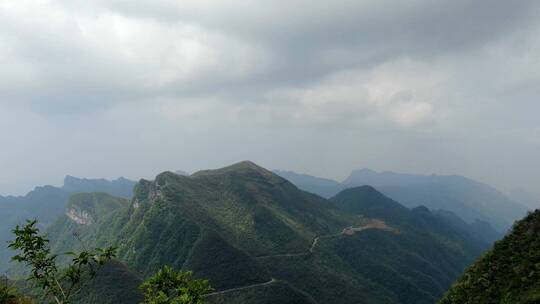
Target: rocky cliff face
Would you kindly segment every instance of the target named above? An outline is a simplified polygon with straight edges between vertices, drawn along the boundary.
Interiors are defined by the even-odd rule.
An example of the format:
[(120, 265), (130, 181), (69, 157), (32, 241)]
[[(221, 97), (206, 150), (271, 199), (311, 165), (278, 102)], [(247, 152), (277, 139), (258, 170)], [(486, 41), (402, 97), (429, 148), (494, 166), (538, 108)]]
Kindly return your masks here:
[(89, 212), (82, 210), (82, 211), (71, 208), (66, 211), (66, 216), (72, 220), (74, 222), (80, 225), (91, 225), (94, 221), (92, 217)]

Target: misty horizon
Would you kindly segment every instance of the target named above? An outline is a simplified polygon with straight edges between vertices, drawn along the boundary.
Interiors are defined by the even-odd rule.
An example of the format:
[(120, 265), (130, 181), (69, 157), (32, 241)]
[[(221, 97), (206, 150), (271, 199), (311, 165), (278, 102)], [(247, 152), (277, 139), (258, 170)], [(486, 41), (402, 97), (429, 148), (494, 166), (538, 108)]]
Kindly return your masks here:
[(138, 303), (241, 304), (421, 304), (539, 303), (540, 297), (540, 1), (326, 0), (152, 0), (0, 0), (0, 245), (0, 299), (20, 303), (134, 304)]
[[(497, 190), (505, 194), (511, 194), (512, 191), (526, 191), (538, 199), (538, 194), (532, 191), (518, 187), (509, 189), (502, 189), (481, 180), (458, 174), (421, 173), (409, 172), (400, 172), (389, 170), (378, 170), (371, 168), (360, 168), (354, 169), (340, 177), (332, 177), (312, 174), (305, 172), (297, 171), (281, 168), (265, 168), (279, 174), (282, 173), (291, 173), (330, 180), (339, 183), (343, 183), (356, 172), (366, 171), (378, 174), (391, 174), (402, 175), (423, 176), (427, 177), (431, 176), (450, 177), (454, 176), (459, 177), (463, 177), (493, 187)], [(142, 179), (149, 180), (154, 180), (156, 176), (164, 172), (170, 172), (190, 175), (198, 172), (198, 171), (218, 169), (245, 161), (252, 161), (250, 160), (242, 160), (221, 166), (210, 168), (201, 168), (190, 171), (188, 171), (181, 169), (170, 169), (143, 176), (128, 177), (120, 174), (121, 175), (107, 177), (99, 176), (81, 176), (69, 174), (64, 175), (61, 180), (55, 183), (45, 183), (33, 185), (30, 189), (23, 190), (19, 193), (0, 193), (0, 196), (6, 197), (11, 196), (23, 196), (34, 190), (38, 187), (48, 186), (61, 187), (65, 185), (65, 180), (69, 178), (84, 180), (104, 180), (108, 182), (126, 179), (130, 181), (137, 182)], [(256, 165), (261, 165), (255, 162), (254, 162)]]
[(539, 90), (540, 76), (540, 4), (535, 1), (508, 2), (499, 0), (488, 3), (457, 1), (443, 3), (421, 0), (389, 4), (378, 1), (344, 1), (330, 5), (325, 1), (307, 1), (291, 7), (286, 1), (258, 2), (155, 1), (151, 3), (115, 1), (69, 2), (61, 1), (25, 2), (4, 0), (0, 6), (0, 137), (0, 194), (23, 194), (38, 185), (61, 183), (64, 176), (150, 178), (163, 171), (178, 168), (192, 172), (200, 169), (221, 167), (247, 158), (265, 167), (294, 171), (339, 180), (357, 168), (420, 174), (461, 175), (490, 184), (505, 192), (520, 187), (539, 196), (540, 162), (537, 155), (540, 150)]

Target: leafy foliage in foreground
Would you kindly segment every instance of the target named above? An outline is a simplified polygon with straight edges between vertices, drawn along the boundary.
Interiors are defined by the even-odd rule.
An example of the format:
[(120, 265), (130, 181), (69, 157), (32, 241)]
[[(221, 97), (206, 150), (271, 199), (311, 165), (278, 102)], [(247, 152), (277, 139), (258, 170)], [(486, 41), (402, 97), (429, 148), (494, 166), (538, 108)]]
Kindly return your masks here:
[(48, 245), (49, 240), (41, 235), (39, 230), (36, 226), (37, 220), (29, 221), (23, 226), (17, 226), (13, 231), (16, 237), (9, 245), (9, 248), (20, 251), (13, 258), (14, 261), (26, 264), (30, 269), (28, 280), (33, 282), (38, 287), (42, 290), (44, 298), (49, 298), (59, 304), (70, 304), (73, 296), (78, 293), (84, 282), (87, 276), (93, 277), (98, 266), (103, 265), (115, 256), (115, 250), (112, 246), (105, 249), (97, 248), (92, 251), (84, 250), (77, 254), (73, 252), (67, 254), (72, 256), (72, 260), (66, 269), (60, 269), (56, 262), (57, 255), (52, 254)]
[(466, 270), (462, 277), (458, 280), (446, 295), (439, 303), (444, 304), (505, 304), (516, 303), (527, 304), (540, 303), (540, 210), (536, 210), (514, 225), (512, 232), (503, 239), (495, 244), (494, 248)]
[(191, 279), (193, 272), (178, 272), (167, 266), (163, 266), (155, 275), (151, 277), (141, 285), (140, 289), (144, 291), (144, 304), (201, 304), (205, 303), (204, 296), (208, 293), (213, 290), (207, 280), (197, 280)]
[[(24, 223), (25, 219), (31, 218), (38, 220), (40, 229), (46, 228), (65, 212), (66, 204), (71, 194), (86, 192), (102, 192), (121, 197), (131, 198), (135, 182), (122, 178), (110, 181), (102, 179), (83, 179), (67, 176), (62, 187), (46, 186), (36, 188), (24, 196), (0, 196), (0, 244), (5, 244), (12, 238), (11, 229), (18, 224)], [(10, 263), (11, 251), (5, 246), (0, 246), (0, 273), (7, 271), (11, 267)]]

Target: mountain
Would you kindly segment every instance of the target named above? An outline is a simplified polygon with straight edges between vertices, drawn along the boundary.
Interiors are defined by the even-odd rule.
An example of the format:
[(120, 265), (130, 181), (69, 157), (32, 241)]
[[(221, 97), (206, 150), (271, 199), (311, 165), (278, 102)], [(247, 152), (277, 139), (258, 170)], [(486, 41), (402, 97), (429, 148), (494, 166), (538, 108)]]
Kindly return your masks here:
[(485, 244), (486, 249), (490, 247), (496, 241), (502, 238), (504, 234), (494, 229), (488, 222), (476, 219), (472, 223), (468, 223), (459, 217), (454, 213), (450, 211), (444, 210), (434, 210), (434, 214), (440, 219), (438, 220), (444, 221), (448, 225), (453, 227), (457, 230), (459, 230), (472, 236), (478, 243)]
[(54, 251), (62, 252), (82, 246), (119, 246), (118, 258), (135, 272), (147, 277), (165, 264), (175, 268), (194, 271), (196, 277), (209, 279), (216, 292), (209, 296), (210, 303), (332, 303), (433, 303), (440, 298), (465, 267), (481, 253), (482, 249), (473, 239), (441, 221), (426, 208), (409, 209), (368, 187), (344, 191), (331, 200), (300, 190), (287, 180), (248, 161), (215, 170), (204, 170), (188, 176), (167, 172), (160, 174), (153, 181), (141, 180), (136, 186), (131, 202), (104, 194), (72, 195), (66, 214), (50, 227), (49, 233)]
[(95, 192), (103, 192), (111, 194), (120, 197), (131, 198), (133, 191), (136, 182), (129, 180), (125, 178), (121, 177), (115, 180), (95, 179), (77, 178), (69, 175), (65, 177), (64, 182), (62, 189), (70, 193)]
[[(62, 187), (45, 186), (36, 188), (24, 196), (0, 196), (0, 244), (4, 244), (12, 238), (11, 231), (16, 225), (23, 222), (27, 219), (32, 219), (37, 218), (42, 228), (46, 227), (52, 223), (65, 212), (66, 204), (71, 194), (82, 192), (106, 192), (117, 196), (126, 197), (130, 197), (136, 182), (121, 178), (112, 181), (108, 181), (103, 179), (83, 179), (67, 176)], [(3, 245), (0, 248), (0, 273), (6, 271), (12, 252)]]
[[(117, 260), (111, 260), (106, 264), (97, 269), (95, 276), (87, 282), (85, 282), (79, 292), (75, 294), (72, 303), (83, 304), (92, 304), (96, 303), (105, 304), (139, 304), (143, 299), (142, 293), (138, 289), (143, 280), (141, 275), (136, 273), (131, 270), (123, 263)], [(34, 299), (41, 299), (42, 295), (41, 290), (36, 289), (32, 284), (23, 278), (9, 282), (14, 286), (17, 286), (19, 293), (27, 295)], [(7, 281), (7, 278), (0, 277), (0, 280)], [(31, 303), (45, 303), (42, 301), (36, 302), (32, 301)]]
[(138, 288), (142, 282), (142, 276), (132, 271), (122, 262), (114, 260), (105, 265), (97, 271), (96, 276), (87, 284), (82, 288), (80, 293), (76, 295), (73, 303), (82, 304), (90, 304), (94, 303), (107, 304), (137, 304), (143, 301), (143, 297)]
[(491, 303), (512, 303), (531, 304), (540, 302), (540, 210), (536, 210), (515, 224), (511, 232), (503, 239), (495, 244), (492, 250), (483, 255), (478, 261), (468, 268), (462, 276), (452, 287), (439, 304), (454, 304), (468, 303), (472, 304)]
[(407, 174), (388, 172), (378, 172), (367, 169), (352, 171), (349, 177), (341, 183), (310, 176), (284, 171), (275, 171), (279, 174), (291, 180), (295, 185), (304, 190), (329, 198), (344, 189), (358, 186), (369, 185), (374, 187), (389, 197), (410, 208), (423, 205), (433, 210), (447, 210), (452, 212), (463, 219), (468, 223), (472, 223), (478, 220), (488, 223), (502, 235), (515, 220), (521, 218), (526, 212), (528, 208), (488, 185), (460, 176), (423, 175)]
[(317, 194), (323, 197), (328, 198), (332, 197), (344, 188), (340, 183), (334, 180), (317, 177), (305, 174), (301, 174), (290, 171), (280, 170), (273, 170), (274, 173), (292, 182), (298, 187), (305, 191)]
[(346, 187), (368, 184), (375, 187), (385, 194), (407, 206), (412, 207), (419, 205), (424, 205), (431, 209), (445, 209), (453, 212), (468, 222), (472, 222), (477, 219), (489, 222), (499, 231), (504, 231), (511, 226), (514, 220), (521, 218), (526, 213), (527, 208), (513, 201), (502, 193), (485, 184), (460, 176), (423, 175), (403, 174), (388, 172), (379, 173), (366, 169), (353, 172), (342, 184)]
[(276, 281), (271, 284), (262, 285), (247, 289), (243, 289), (239, 290), (222, 293), (218, 292), (211, 294), (207, 299), (210, 304), (217, 303), (246, 303), (269, 304), (274, 304), (278, 303), (283, 304), (318, 304), (311, 296), (283, 281)]

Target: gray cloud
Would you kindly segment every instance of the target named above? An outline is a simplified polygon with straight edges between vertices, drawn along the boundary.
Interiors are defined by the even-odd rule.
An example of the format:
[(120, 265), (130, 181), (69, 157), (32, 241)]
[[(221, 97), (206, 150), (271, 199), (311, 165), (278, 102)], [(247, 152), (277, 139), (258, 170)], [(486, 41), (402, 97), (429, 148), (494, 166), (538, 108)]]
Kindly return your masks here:
[(339, 178), (352, 169), (365, 166), (387, 170), (465, 174), (507, 188), (521, 185), (535, 191), (540, 175), (540, 163), (535, 157), (539, 148), (538, 89), (540, 78), (540, 5), (533, 1), (370, 1), (282, 1), (75, 1), (7, 2), (0, 3), (0, 137), (8, 148), (0, 150), (0, 193), (21, 192), (36, 184), (57, 183), (64, 174), (112, 177), (122, 174), (135, 178), (177, 168), (192, 170), (220, 165), (249, 158), (269, 167), (281, 167)]

